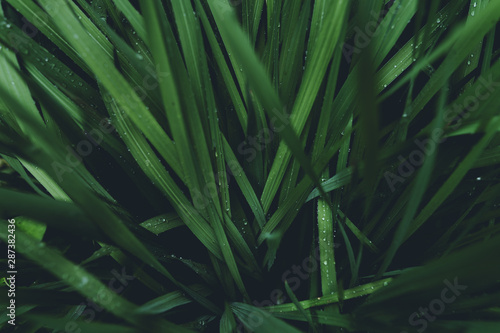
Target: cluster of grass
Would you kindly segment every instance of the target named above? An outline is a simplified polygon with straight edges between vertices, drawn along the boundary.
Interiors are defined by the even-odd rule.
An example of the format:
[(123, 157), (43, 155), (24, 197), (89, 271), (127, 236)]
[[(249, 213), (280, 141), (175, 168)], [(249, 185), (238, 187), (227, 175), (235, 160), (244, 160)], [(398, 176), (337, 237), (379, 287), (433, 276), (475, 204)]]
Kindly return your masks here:
[[(0, 0), (0, 240), (8, 243), (10, 218), (16, 220), (16, 326), (11, 326), (4, 305), (0, 319), (1, 331), (32, 332), (394, 332), (498, 332), (500, 328), (500, 168), (500, 97), (499, 45), (495, 36), (500, 15), (500, 0), (370, 0)], [(10, 302), (5, 284), (1, 289), (2, 305)]]

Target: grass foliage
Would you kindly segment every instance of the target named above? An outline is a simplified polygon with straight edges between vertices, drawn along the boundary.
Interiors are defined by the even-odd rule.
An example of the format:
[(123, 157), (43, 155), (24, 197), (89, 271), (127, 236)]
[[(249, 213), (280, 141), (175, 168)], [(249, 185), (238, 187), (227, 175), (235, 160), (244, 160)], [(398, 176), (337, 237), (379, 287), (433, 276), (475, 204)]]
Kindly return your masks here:
[[(8, 219), (16, 219), (16, 332), (410, 332), (500, 332), (500, 170), (500, 89), (500, 64), (498, 34), (500, 0), (372, 0), (0, 0), (0, 240), (8, 243)], [(14, 331), (4, 306), (0, 322), (3, 332)], [(5, 284), (0, 295), (3, 305), (9, 301)]]

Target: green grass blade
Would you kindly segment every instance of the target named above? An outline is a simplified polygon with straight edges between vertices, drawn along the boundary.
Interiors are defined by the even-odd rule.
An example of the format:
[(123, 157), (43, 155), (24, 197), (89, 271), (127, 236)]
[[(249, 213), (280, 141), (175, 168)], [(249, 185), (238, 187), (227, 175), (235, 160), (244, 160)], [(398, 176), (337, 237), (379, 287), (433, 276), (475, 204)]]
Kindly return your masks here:
[(267, 333), (282, 332), (299, 333), (300, 331), (280, 320), (276, 318), (270, 313), (266, 311), (244, 303), (232, 303), (231, 308), (233, 312), (246, 327), (256, 333)]

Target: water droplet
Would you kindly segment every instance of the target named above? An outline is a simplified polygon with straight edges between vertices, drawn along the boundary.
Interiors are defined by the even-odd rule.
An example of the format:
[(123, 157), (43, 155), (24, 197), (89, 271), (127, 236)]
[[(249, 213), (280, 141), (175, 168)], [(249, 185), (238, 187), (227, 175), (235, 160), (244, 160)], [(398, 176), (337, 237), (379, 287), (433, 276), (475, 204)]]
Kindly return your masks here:
[(439, 24), (441, 21), (439, 17), (436, 22)]
[(84, 276), (81, 279), (80, 283), (78, 284), (81, 286), (83, 286), (87, 284), (89, 280), (88, 277)]

